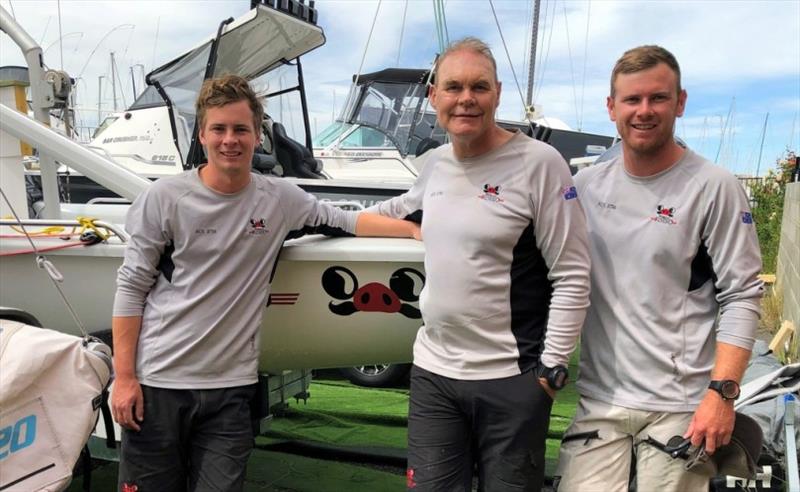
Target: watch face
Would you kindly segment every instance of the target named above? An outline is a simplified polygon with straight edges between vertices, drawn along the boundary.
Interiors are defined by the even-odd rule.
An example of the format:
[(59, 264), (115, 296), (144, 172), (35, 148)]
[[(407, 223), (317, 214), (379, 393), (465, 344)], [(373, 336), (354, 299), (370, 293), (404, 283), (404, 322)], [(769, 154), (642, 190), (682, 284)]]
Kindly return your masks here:
[(739, 393), (739, 388), (738, 384), (734, 381), (730, 380), (722, 381), (721, 389), (721, 393), (724, 398), (729, 399), (734, 399), (738, 397)]

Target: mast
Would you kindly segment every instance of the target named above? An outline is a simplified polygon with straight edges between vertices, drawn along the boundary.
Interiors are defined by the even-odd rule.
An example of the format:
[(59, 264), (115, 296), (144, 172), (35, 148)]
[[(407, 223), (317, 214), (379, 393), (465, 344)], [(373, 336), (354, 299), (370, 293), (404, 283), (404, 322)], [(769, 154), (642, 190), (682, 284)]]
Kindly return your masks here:
[(110, 52), (111, 62), (111, 72), (112, 86), (113, 108), (116, 113), (117, 109), (116, 86), (116, 73), (115, 66), (114, 51)]
[(540, 4), (541, 0), (534, 0), (533, 21), (531, 34), (531, 38), (529, 60), (529, 67), (527, 91), (526, 104), (526, 111), (529, 113), (533, 113), (532, 101), (536, 51), (537, 47), (538, 29)]

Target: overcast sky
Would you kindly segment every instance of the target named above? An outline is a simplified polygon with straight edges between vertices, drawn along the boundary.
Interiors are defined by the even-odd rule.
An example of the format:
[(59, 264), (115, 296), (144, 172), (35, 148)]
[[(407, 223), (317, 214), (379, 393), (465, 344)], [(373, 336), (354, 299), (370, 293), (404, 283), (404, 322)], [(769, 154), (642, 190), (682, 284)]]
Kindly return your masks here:
[[(800, 0), (752, 1), (600, 0), (588, 1), (542, 0), (534, 95), (546, 116), (558, 117), (573, 128), (608, 135), (616, 133), (605, 109), (609, 74), (615, 60), (627, 49), (642, 44), (659, 44), (674, 52), (682, 67), (683, 83), (689, 94), (686, 115), (677, 123), (677, 133), (699, 152), (738, 173), (756, 173), (765, 118), (769, 114), (760, 168), (762, 175), (786, 149), (800, 150)], [(79, 105), (88, 108), (81, 117), (84, 124), (95, 125), (99, 75), (110, 76), (109, 52), (114, 51), (121, 74), (120, 94), (131, 104), (131, 66), (135, 69), (137, 90), (141, 90), (140, 63), (147, 72), (195, 46), (215, 32), (221, 19), (243, 15), (249, 8), (249, 0), (170, 0), (60, 1), (60, 32), (57, 0), (0, 0), (45, 51), (45, 62), (53, 69), (62, 67), (78, 80)], [(303, 58), (313, 129), (322, 130), (345, 101), (352, 74), (356, 72), (367, 46), (363, 73), (396, 65), (427, 69), (438, 50), (433, 0), (385, 0), (379, 5), (377, 0), (317, 0), (316, 5), (327, 43)], [(450, 41), (471, 34), (489, 41), (497, 58), (503, 87), (500, 118), (520, 119), (522, 104), (489, 0), (448, 0), (444, 11)], [(494, 9), (524, 97), (526, 85), (532, 6), (528, 0), (494, 0)], [(21, 53), (4, 34), (0, 38), (0, 65), (22, 65)], [(104, 85), (103, 110), (112, 108), (111, 87)], [(378, 14), (372, 39), (366, 46), (377, 10)], [(118, 94), (118, 106), (125, 106)]]

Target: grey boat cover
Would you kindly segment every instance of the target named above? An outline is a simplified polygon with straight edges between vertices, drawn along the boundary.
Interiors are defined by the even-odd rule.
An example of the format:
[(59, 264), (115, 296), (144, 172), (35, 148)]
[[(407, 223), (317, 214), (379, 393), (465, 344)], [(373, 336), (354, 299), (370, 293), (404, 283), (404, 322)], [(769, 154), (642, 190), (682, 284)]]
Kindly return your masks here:
[[(785, 450), (784, 422), (785, 410), (784, 395), (791, 393), (798, 397), (800, 393), (800, 363), (782, 365), (771, 353), (766, 343), (758, 340), (753, 348), (752, 355), (742, 381), (741, 394), (735, 405), (737, 411), (749, 416), (758, 422), (763, 432), (763, 453), (768, 453), (774, 457), (783, 457)], [(796, 442), (800, 441), (800, 426), (795, 425)]]
[(111, 360), (109, 347), (99, 342), (85, 343), (82, 338), (13, 321), (0, 320), (0, 490), (6, 492), (57, 491), (65, 489), (71, 480), (73, 468), (97, 421), (100, 401), (111, 376)]

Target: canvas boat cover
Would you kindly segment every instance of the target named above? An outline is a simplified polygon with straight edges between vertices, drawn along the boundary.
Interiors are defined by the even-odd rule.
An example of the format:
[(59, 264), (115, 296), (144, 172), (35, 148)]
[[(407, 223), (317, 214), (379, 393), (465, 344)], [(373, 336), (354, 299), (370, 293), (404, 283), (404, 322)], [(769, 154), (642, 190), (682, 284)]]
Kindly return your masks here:
[(109, 347), (99, 342), (85, 343), (81, 338), (13, 321), (0, 320), (0, 490), (5, 492), (56, 491), (65, 489), (72, 478), (72, 469), (96, 423), (102, 396), (111, 376), (111, 360)]

